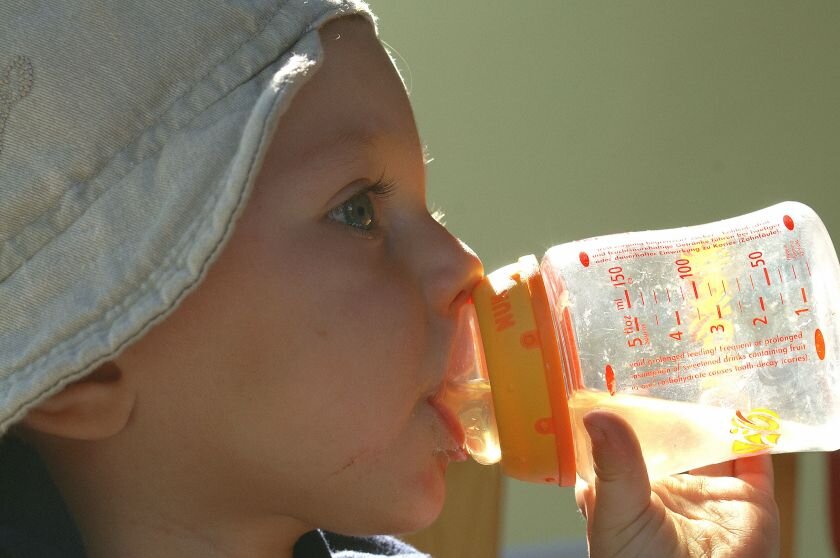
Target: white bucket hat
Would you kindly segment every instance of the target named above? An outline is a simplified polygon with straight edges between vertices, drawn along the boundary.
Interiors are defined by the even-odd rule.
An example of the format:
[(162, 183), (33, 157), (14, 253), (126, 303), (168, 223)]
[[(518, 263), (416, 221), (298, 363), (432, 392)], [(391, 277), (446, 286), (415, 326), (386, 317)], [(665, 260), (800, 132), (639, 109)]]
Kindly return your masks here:
[(36, 405), (113, 357), (167, 316), (198, 285), (224, 245), (245, 205), (278, 120), (298, 90), (323, 59), (317, 28), (335, 18), (356, 13), (368, 18), (376, 32), (376, 18), (360, 0), (45, 0), (1, 0), (0, 5), (0, 435)]

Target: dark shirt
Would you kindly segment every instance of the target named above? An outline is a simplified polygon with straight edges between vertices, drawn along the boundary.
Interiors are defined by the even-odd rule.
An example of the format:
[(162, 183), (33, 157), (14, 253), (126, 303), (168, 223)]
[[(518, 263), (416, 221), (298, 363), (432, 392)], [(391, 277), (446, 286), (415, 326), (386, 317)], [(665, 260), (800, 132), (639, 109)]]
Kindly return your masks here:
[(428, 555), (419, 553), (416, 549), (395, 538), (386, 536), (366, 537), (349, 537), (319, 530), (309, 532), (300, 538), (294, 549), (294, 558), (364, 558), (374, 556), (389, 556), (411, 558), (427, 557)]
[[(44, 464), (35, 451), (13, 437), (6, 436), (0, 440), (0, 558), (86, 558), (79, 532)], [(397, 539), (385, 536), (369, 537), (351, 537), (314, 529), (301, 537), (294, 547), (294, 558), (365, 558), (373, 556), (389, 556), (409, 558), (422, 558), (428, 556)]]

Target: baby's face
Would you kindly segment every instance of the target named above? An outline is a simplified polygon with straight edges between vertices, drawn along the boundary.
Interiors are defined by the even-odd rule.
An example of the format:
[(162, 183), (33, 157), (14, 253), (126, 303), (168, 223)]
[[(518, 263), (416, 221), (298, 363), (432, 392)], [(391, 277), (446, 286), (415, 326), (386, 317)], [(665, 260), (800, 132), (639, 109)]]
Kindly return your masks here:
[(124, 366), (144, 371), (131, 428), (148, 428), (151, 453), (208, 499), (205, 505), (225, 506), (254, 515), (287, 515), (314, 526), (352, 533), (401, 532), (422, 528), (438, 515), (444, 496), (444, 473), (453, 441), (429, 400), (443, 380), (457, 312), (482, 274), (481, 262), (427, 213), (423, 153), (407, 95), (391, 62), (366, 21), (356, 18), (333, 21), (320, 31), (326, 59), (281, 118), (252, 195), (227, 245), (203, 282), (170, 317), (116, 359)]

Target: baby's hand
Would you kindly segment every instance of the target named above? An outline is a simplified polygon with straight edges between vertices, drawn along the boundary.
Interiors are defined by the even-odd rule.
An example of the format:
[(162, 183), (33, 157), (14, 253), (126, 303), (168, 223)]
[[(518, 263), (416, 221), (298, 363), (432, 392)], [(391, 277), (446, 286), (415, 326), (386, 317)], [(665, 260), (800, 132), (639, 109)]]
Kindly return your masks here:
[(770, 455), (747, 457), (650, 482), (637, 438), (628, 423), (616, 415), (602, 411), (593, 411), (583, 419), (591, 438), (597, 479), (593, 487), (581, 482), (576, 488), (576, 499), (587, 520), (587, 535), (591, 558), (649, 557), (653, 558), (700, 557), (714, 556), (772, 558), (779, 555), (779, 525), (778, 512), (773, 496), (773, 470)]

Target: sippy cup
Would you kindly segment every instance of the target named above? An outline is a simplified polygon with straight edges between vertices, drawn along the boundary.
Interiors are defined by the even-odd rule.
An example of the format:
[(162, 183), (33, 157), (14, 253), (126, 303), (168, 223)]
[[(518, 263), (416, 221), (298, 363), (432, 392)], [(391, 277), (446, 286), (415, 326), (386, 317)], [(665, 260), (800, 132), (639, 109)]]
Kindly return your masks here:
[(708, 224), (666, 230), (612, 234), (550, 247), (540, 264), (532, 254), (490, 273), (473, 291), (471, 303), (464, 305), (450, 362), (450, 376), (437, 397), (459, 421), (466, 434), (465, 450), (480, 464), (500, 463), (506, 475), (526, 481), (573, 486), (577, 477), (594, 482), (591, 448), (581, 417), (590, 410), (602, 407), (620, 415), (631, 424), (640, 441), (649, 474), (653, 478), (753, 454), (837, 450), (840, 446), (840, 334), (836, 325), (840, 291), (840, 264), (826, 229), (814, 211), (799, 202), (784, 202), (756, 212)]

